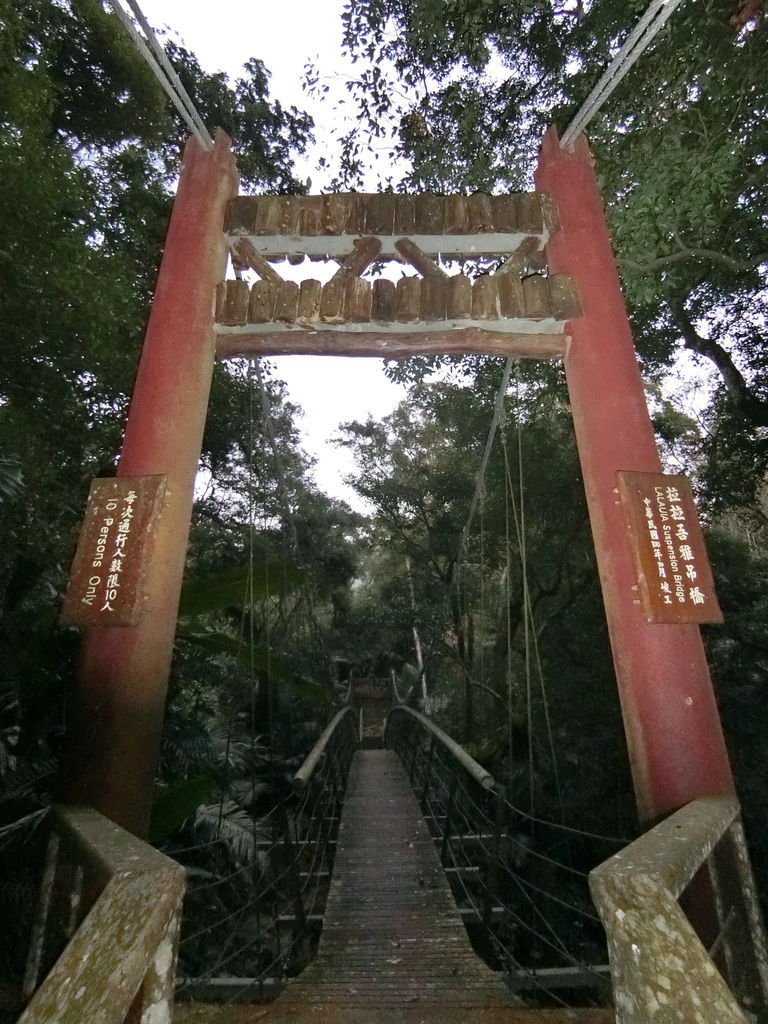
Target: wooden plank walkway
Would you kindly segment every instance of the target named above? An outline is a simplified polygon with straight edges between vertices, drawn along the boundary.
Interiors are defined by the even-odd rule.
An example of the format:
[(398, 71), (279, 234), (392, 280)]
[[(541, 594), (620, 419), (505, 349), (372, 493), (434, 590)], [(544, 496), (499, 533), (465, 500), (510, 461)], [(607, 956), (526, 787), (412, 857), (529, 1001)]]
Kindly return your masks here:
[[(273, 1005), (267, 1018), (271, 1024), (367, 1022), (420, 1022), (477, 1021), (509, 1024), (546, 1018), (518, 1009), (522, 1005), (506, 988), (499, 975), (490, 970), (473, 951), (431, 837), (403, 767), (395, 754), (384, 750), (360, 750), (353, 760), (341, 819), (335, 863), (318, 956)], [(576, 1020), (559, 1014), (550, 1020)]]
[(180, 1005), (179, 1022), (256, 1022), (268, 1024), (520, 1024), (608, 1024), (615, 1018), (606, 1010), (527, 1010), (506, 988), (499, 976), (489, 969), (473, 952), (426, 824), (399, 759), (391, 751), (362, 749), (354, 756), (341, 819), (335, 863), (318, 954), (305, 971), (269, 1006), (187, 1009)]
[(340, 826), (334, 870), (317, 957), (278, 1001), (294, 1010), (301, 1006), (385, 1007), (432, 1004), (472, 1007), (512, 1005), (501, 981), (473, 952), (431, 837), (398, 757), (388, 750), (362, 750), (353, 759)]

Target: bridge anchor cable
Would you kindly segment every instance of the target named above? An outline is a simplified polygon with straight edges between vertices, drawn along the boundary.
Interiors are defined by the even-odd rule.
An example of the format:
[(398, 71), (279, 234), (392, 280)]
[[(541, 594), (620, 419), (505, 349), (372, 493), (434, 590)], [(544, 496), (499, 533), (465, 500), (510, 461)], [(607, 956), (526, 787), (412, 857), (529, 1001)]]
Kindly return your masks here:
[(214, 142), (192, 100), (184, 87), (164, 50), (136, 0), (126, 0), (145, 34), (145, 38), (141, 35), (128, 14), (117, 0), (109, 0), (110, 5), (134, 43), (194, 136), (203, 148), (209, 151), (214, 148)]

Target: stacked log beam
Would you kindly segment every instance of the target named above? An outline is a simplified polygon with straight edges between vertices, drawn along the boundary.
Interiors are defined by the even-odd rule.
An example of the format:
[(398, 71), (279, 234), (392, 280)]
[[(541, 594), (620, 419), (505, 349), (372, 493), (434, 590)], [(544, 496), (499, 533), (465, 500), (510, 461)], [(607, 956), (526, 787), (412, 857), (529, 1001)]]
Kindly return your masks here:
[[(565, 323), (581, 311), (572, 281), (544, 274), (543, 246), (557, 224), (550, 197), (538, 192), (492, 196), (487, 194), (398, 196), (392, 193), (240, 197), (229, 203), (225, 227), (235, 268), (253, 268), (260, 278), (251, 288), (243, 280), (225, 281), (218, 288), (216, 307), (219, 356), (333, 352), (399, 358), (420, 352), (483, 352), (551, 357), (562, 356), (566, 344)], [(308, 256), (312, 260), (335, 260), (339, 265), (330, 282), (308, 279), (299, 284), (285, 280), (273, 265), (285, 259), (296, 265)], [(502, 258), (498, 272), (471, 278), (462, 273), (449, 275), (437, 258), (492, 255)], [(380, 278), (372, 283), (361, 276), (375, 260), (393, 258), (411, 266), (419, 276), (406, 273), (396, 282)]]
[(278, 286), (269, 281), (256, 281), (251, 288), (244, 280), (227, 280), (217, 286), (216, 323), (223, 327), (244, 327), (279, 323), (307, 326), (358, 324), (416, 324), (443, 326), (453, 321), (509, 321), (510, 330), (536, 332), (538, 322), (551, 322), (552, 328), (579, 314), (578, 301), (570, 277), (531, 275), (521, 280), (512, 274), (481, 275), (473, 282), (462, 274), (453, 276), (402, 276), (397, 283), (382, 279), (372, 282), (353, 275), (338, 275), (323, 286), (318, 280), (282, 281)]
[(402, 196), (391, 193), (239, 197), (229, 203), (224, 228), (232, 250), (245, 266), (249, 256), (265, 259), (302, 258), (324, 259), (348, 252), (352, 241), (365, 236), (375, 236), (381, 240), (381, 256), (399, 258), (394, 244), (401, 238), (411, 238), (426, 254), (469, 255), (510, 252), (526, 237), (535, 237), (540, 250), (557, 223), (550, 197), (539, 192), (495, 196), (479, 193), (469, 196), (445, 196), (428, 193), (417, 196)]

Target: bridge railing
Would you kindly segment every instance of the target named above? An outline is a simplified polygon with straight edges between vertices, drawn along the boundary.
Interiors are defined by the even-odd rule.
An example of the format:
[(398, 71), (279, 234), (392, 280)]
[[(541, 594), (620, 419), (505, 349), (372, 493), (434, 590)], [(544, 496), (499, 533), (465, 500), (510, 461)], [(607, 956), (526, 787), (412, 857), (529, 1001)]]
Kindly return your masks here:
[(504, 971), (510, 987), (537, 995), (548, 1004), (566, 1004), (557, 993), (563, 989), (582, 989), (587, 994), (609, 989), (605, 936), (588, 892), (587, 871), (625, 841), (590, 835), (534, 818), (512, 805), (503, 787), (457, 743), (422, 714), (400, 705), (389, 714), (386, 745), (398, 753), (408, 773), (428, 823), (459, 908), (476, 947), (491, 965)]
[(286, 832), (290, 844), (292, 832), (295, 837), (294, 870), (297, 898), (295, 902), (297, 913), (316, 920), (322, 917), (334, 856), (340, 816), (351, 761), (359, 742), (357, 716), (353, 707), (347, 706), (337, 713), (328, 725), (293, 778), (292, 783), (298, 799)]
[[(23, 994), (32, 998), (17, 1024), (48, 1024), (52, 1021), (99, 1021), (103, 1024), (122, 1024), (133, 1005), (136, 1020), (159, 1022), (170, 1020), (181, 903), (185, 884), (184, 871), (179, 865), (90, 808), (58, 807), (49, 845), (38, 915), (33, 926), (33, 935)], [(38, 988), (38, 978), (44, 973), (46, 978)]]
[(320, 929), (334, 855), (341, 806), (352, 756), (359, 743), (355, 710), (348, 706), (334, 716), (292, 779), (291, 790), (254, 824), (255, 856), (243, 864), (213, 872), (191, 872), (180, 949), (181, 967), (185, 975), (180, 984), (180, 994), (202, 999), (250, 1000), (271, 998), (280, 990), (287, 975), (299, 969), (309, 958)]
[[(34, 923), (23, 996), (30, 1000), (18, 1024), (97, 1020), (105, 1024), (122, 1024), (130, 1010), (130, 1020), (156, 1024), (169, 1020), (175, 985), (177, 948), (186, 977), (178, 987), (209, 998), (250, 999), (277, 994), (287, 972), (307, 957), (323, 913), (349, 765), (358, 742), (355, 712), (348, 706), (333, 718), (296, 774), (290, 792), (251, 826), (256, 855), (232, 867), (231, 859), (216, 856), (226, 844), (226, 837), (173, 853), (183, 864), (153, 848), (89, 808), (57, 808), (44, 871), (38, 915)], [(183, 898), (187, 912), (179, 939)]]
[[(768, 960), (737, 802), (726, 797), (696, 800), (635, 841), (599, 836), (531, 816), (510, 803), (503, 788), (460, 747), (428, 719), (409, 708), (396, 707), (389, 717), (386, 744), (401, 756), (429, 824), (459, 906), (480, 951), (507, 972), (512, 987), (558, 1002), (558, 990), (607, 986), (607, 952), (619, 1024), (688, 1020), (708, 1024), (739, 1024), (768, 1019)], [(696, 906), (715, 905), (715, 920), (702, 920)], [(604, 843), (622, 848), (606, 861)], [(696, 931), (683, 910), (688, 897)]]
[[(764, 1021), (768, 1003), (768, 961), (737, 800), (725, 797), (695, 799), (590, 873), (590, 888), (607, 932), (618, 1024), (645, 1024), (650, 1020), (688, 1020), (719, 1024), (744, 1024), (757, 1018)], [(699, 921), (696, 932), (679, 902), (691, 882), (698, 888), (709, 887), (716, 913), (714, 921)], [(706, 947), (697, 933), (705, 935)]]

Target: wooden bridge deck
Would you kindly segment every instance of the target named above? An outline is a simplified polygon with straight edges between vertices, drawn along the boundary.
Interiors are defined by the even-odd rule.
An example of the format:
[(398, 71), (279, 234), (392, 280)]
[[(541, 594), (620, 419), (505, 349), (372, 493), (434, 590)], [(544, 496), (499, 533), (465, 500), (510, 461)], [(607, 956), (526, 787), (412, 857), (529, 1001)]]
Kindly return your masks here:
[(340, 826), (335, 864), (318, 956), (271, 1006), (212, 1008), (178, 1008), (180, 1022), (257, 1022), (267, 1024), (384, 1024), (539, 1024), (578, 1021), (582, 1024), (608, 1024), (614, 1016), (605, 1010), (524, 1010), (496, 975), (474, 954), (426, 825), (400, 762), (394, 753), (383, 750), (360, 750), (353, 760)]
[(318, 956), (278, 1001), (294, 1014), (300, 1006), (377, 1008), (432, 1004), (476, 1007), (512, 1005), (501, 981), (474, 954), (428, 830), (399, 759), (389, 750), (365, 750), (357, 752), (352, 765), (340, 828), (335, 864)]

